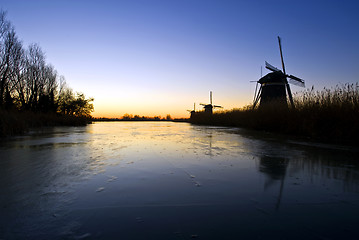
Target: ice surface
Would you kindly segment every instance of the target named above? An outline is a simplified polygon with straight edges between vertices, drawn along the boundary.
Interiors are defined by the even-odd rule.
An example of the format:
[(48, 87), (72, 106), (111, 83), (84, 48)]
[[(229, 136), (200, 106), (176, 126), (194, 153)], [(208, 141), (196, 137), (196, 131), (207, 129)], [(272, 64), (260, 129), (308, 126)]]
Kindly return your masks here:
[(359, 236), (359, 231), (356, 227), (359, 210), (359, 166), (356, 149), (307, 143), (284, 139), (274, 135), (253, 132), (232, 128), (196, 126), (185, 123), (157, 122), (104, 122), (81, 127), (68, 127), (48, 128), (0, 142), (0, 239), (120, 239), (179, 239), (261, 239), (305, 239), (330, 238), (354, 239)]

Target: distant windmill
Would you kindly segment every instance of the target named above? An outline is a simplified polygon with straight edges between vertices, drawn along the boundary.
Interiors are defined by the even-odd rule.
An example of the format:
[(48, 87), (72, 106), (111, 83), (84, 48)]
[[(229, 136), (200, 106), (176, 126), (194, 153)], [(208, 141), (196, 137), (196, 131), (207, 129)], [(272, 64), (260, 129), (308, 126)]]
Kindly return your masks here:
[(189, 113), (190, 111), (191, 117), (195, 114), (196, 106), (195, 108), (195, 104), (194, 102), (194, 106), (193, 110), (187, 110)]
[(282, 66), (283, 71), (280, 70), (266, 62), (265, 63), (266, 68), (272, 71), (272, 72), (262, 77), (256, 82), (260, 84), (259, 91), (255, 93), (253, 108), (255, 108), (260, 99), (260, 106), (262, 106), (273, 101), (274, 100), (280, 104), (287, 106), (286, 91), (288, 92), (288, 95), (291, 106), (294, 108), (294, 104), (290, 87), (287, 78), (289, 78), (290, 83), (303, 87), (305, 86), (304, 82), (305, 81), (301, 79), (292, 75), (287, 75), (285, 69), (283, 57), (280, 37), (278, 36), (279, 47), (280, 51)]
[(200, 105), (204, 106), (204, 112), (209, 114), (213, 114), (213, 108), (223, 108), (222, 106), (214, 105), (212, 103), (212, 91), (210, 91), (210, 104), (204, 104), (200, 103)]

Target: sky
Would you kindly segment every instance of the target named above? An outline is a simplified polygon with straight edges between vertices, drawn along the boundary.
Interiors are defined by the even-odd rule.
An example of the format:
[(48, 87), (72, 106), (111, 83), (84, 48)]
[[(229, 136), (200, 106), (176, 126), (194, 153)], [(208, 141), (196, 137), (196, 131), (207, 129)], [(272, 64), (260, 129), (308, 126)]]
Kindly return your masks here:
[[(262, 76), (270, 72), (264, 68), (264, 60), (281, 69), (281, 62), (277, 37), (281, 36), (286, 72), (306, 80), (306, 88), (324, 89), (340, 84), (359, 82), (357, 71), (359, 67), (359, 1), (353, 0), (332, 1), (306, 0), (301, 1), (281, 0), (262, 1), (222, 0), (214, 1), (208, 0), (116, 1), (102, 0), (98, 1), (82, 0), (71, 1), (67, 0), (1, 0), (0, 8), (7, 12), (7, 18), (14, 26), (18, 36), (26, 47), (32, 43), (38, 43), (45, 53), (47, 62), (53, 65), (60, 75), (64, 76), (67, 83), (73, 90), (94, 98), (94, 117), (122, 117), (125, 113), (143, 116), (156, 116), (189, 117), (187, 110), (192, 110), (194, 102), (199, 110), (199, 103), (209, 103), (209, 91), (213, 91), (213, 104), (224, 106), (224, 110), (243, 107), (253, 102), (255, 83), (261, 76), (261, 67), (263, 67)], [(299, 92), (305, 89), (291, 85), (292, 92)]]

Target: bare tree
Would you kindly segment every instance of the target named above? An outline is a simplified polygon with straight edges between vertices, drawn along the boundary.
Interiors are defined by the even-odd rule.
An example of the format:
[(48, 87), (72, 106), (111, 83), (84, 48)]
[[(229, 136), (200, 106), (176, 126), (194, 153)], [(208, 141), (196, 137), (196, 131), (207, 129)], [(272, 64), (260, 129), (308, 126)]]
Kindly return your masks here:
[(41, 81), (41, 87), (39, 91), (39, 101), (38, 106), (41, 111), (46, 112), (56, 112), (55, 96), (57, 91), (57, 72), (52, 65), (45, 65), (42, 70)]
[(19, 60), (19, 52), (21, 48), (21, 44), (19, 41), (13, 28), (10, 29), (5, 35), (3, 39), (4, 40), (1, 54), (0, 73), (0, 106), (3, 105), (6, 91), (9, 97), (12, 86), (9, 85), (13, 84), (10, 82), (12, 77), (15, 62)]
[(6, 19), (6, 12), (2, 10), (0, 10), (0, 41), (3, 38), (10, 28), (11, 27), (11, 23)]
[(13, 93), (14, 98), (18, 105), (19, 109), (25, 109), (26, 103), (27, 105), (26, 98), (26, 91), (25, 72), (26, 66), (25, 57), (25, 53), (21, 43), (19, 42), (14, 49), (14, 60), (12, 72), (11, 77), (12, 86), (11, 90)]
[(42, 71), (45, 66), (45, 59), (44, 54), (41, 49), (37, 44), (31, 44), (28, 49), (26, 55), (26, 70), (25, 74), (26, 88), (26, 93), (28, 100), (28, 104), (31, 110), (37, 110), (38, 100), (41, 90), (44, 86), (44, 80), (42, 77)]

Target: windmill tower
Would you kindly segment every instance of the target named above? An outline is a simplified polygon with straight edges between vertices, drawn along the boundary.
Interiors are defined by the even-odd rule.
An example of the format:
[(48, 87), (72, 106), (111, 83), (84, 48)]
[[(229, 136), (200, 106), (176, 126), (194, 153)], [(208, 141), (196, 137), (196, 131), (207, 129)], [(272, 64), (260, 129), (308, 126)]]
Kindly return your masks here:
[(204, 106), (204, 112), (208, 114), (213, 114), (213, 108), (223, 108), (222, 106), (214, 105), (212, 103), (212, 91), (210, 91), (210, 103), (208, 104), (204, 104), (200, 103), (200, 105)]
[(292, 75), (288, 75), (285, 70), (285, 67), (283, 57), (280, 37), (278, 36), (279, 47), (282, 65), (282, 70), (280, 70), (266, 62), (265, 63), (266, 68), (272, 71), (272, 72), (262, 77), (256, 82), (260, 84), (259, 91), (255, 93), (255, 98), (253, 108), (255, 108), (260, 99), (260, 107), (268, 104), (274, 101), (278, 104), (283, 106), (287, 106), (287, 100), (286, 95), (288, 92), (288, 97), (292, 108), (295, 108), (290, 87), (287, 78), (289, 78), (290, 83), (303, 87), (304, 87), (304, 80), (301, 79)]

